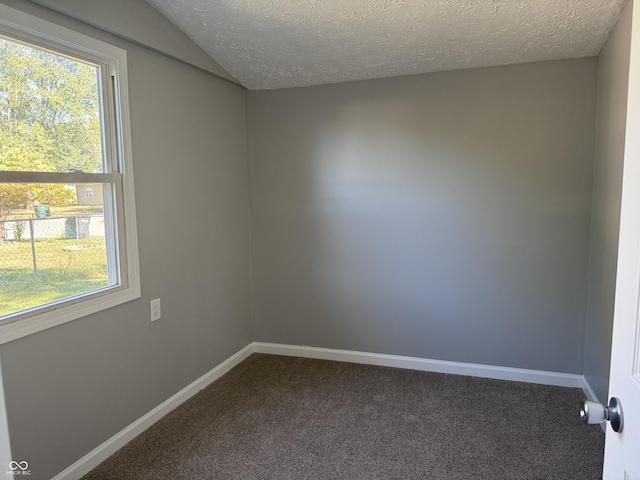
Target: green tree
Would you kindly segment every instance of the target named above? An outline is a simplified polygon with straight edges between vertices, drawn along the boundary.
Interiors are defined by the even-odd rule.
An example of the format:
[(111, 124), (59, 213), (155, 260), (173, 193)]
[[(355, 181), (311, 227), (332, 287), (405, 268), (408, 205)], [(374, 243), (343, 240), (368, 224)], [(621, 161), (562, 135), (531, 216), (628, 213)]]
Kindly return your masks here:
[[(19, 205), (36, 202), (53, 205), (62, 205), (76, 202), (75, 190), (61, 184), (22, 184), (0, 183), (0, 219), (4, 219), (14, 209)], [(46, 171), (51, 168), (50, 163), (45, 157), (27, 148), (9, 150), (0, 154), (0, 171), (22, 171), (35, 166), (40, 171)]]
[[(39, 156), (27, 156), (25, 160), (44, 157), (47, 161), (47, 167), (59, 172), (74, 170), (93, 172), (101, 171), (101, 154), (98, 79), (98, 67), (7, 40), (0, 39), (0, 155), (12, 149), (27, 147)], [(30, 169), (36, 169), (35, 163)]]
[[(0, 38), (0, 171), (20, 171), (62, 172), (72, 170), (91, 172), (101, 171), (101, 130), (99, 113), (98, 68), (92, 65)], [(0, 220), (4, 219), (19, 205), (35, 202), (53, 205), (67, 204), (75, 201), (75, 192), (67, 186), (56, 184), (14, 184), (0, 183)], [(0, 239), (3, 239), (3, 224), (0, 223)]]
[[(36, 184), (0, 183), (0, 220), (4, 220), (16, 207), (29, 203), (38, 202), (43, 204), (58, 205), (74, 203), (76, 199), (75, 191), (67, 186), (60, 184)], [(35, 169), (35, 171), (50, 171), (52, 167), (51, 162), (35, 150), (27, 146), (4, 151), (0, 155), (0, 171), (23, 171), (27, 169)], [(0, 223), (0, 242), (4, 237), (4, 223)]]
[[(28, 184), (0, 183), (0, 220), (5, 218), (19, 205), (36, 202), (53, 205), (62, 205), (72, 203), (76, 201), (75, 191), (71, 188), (61, 184)], [(43, 156), (37, 152), (27, 147), (14, 149), (0, 153), (0, 171), (21, 171), (35, 167), (37, 171), (47, 171), (51, 169), (51, 163)]]

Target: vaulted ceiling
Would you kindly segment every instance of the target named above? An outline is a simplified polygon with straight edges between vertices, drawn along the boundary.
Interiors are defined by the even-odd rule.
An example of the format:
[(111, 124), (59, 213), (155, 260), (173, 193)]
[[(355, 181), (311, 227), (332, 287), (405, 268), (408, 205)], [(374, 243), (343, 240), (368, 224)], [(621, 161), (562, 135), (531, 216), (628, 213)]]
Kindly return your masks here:
[(448, 70), (597, 55), (627, 0), (146, 0), (182, 30), (230, 73), (249, 89), (267, 89), (302, 86)]

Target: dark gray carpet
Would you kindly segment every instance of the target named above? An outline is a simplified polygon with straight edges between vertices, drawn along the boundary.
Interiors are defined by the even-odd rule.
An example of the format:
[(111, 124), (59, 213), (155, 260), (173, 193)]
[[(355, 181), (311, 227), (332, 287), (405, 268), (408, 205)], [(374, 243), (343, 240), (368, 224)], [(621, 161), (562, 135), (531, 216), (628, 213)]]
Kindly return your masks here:
[(578, 415), (582, 391), (574, 389), (306, 359), (254, 354), (231, 372), (183, 404), (84, 477), (88, 480), (101, 479), (368, 479), (528, 479), (588, 480), (601, 478), (604, 436), (599, 426), (584, 426)]

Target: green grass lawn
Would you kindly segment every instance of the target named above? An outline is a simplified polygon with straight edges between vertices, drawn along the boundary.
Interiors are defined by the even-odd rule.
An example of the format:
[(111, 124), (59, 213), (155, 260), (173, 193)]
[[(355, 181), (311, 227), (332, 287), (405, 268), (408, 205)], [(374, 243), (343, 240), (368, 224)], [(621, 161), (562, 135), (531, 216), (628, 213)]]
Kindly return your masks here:
[(24, 240), (17, 242), (0, 242), (0, 317), (12, 313), (91, 291), (108, 286), (105, 241), (103, 237), (92, 237), (84, 239), (37, 239), (35, 244), (38, 274), (34, 275), (30, 240)]

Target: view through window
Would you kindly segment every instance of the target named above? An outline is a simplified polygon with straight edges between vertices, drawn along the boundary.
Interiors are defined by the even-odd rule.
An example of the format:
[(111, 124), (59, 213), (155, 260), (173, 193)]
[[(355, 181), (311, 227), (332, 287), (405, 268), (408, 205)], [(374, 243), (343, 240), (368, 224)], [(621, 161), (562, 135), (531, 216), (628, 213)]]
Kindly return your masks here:
[[(116, 147), (111, 143), (106, 101), (111, 101), (106, 93), (104, 65), (95, 64), (0, 35), (0, 317), (118, 285), (120, 281), (116, 222), (118, 177), (107, 175), (117, 170), (117, 161), (113, 159)], [(21, 176), (11, 176), (10, 172), (22, 172)], [(103, 183), (97, 173), (105, 176)]]

